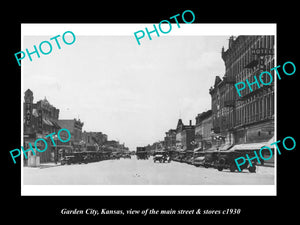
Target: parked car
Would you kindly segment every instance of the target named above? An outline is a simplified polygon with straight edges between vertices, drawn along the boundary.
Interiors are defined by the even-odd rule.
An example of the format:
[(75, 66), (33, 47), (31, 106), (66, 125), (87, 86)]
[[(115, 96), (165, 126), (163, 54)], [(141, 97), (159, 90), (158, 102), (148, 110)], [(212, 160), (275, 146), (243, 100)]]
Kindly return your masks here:
[(158, 162), (162, 163), (166, 162), (170, 162), (171, 160), (170, 156), (168, 155), (166, 151), (155, 151), (153, 157), (153, 161), (155, 162), (159, 161)]
[[(216, 168), (220, 171), (222, 171), (224, 169), (228, 169), (232, 172), (236, 171), (237, 170), (239, 171), (236, 165), (235, 160), (236, 158), (241, 157), (245, 157), (246, 152), (243, 153), (235, 151), (229, 151), (231, 150), (227, 151), (219, 152), (218, 157), (217, 163), (216, 164)], [(241, 171), (246, 168), (252, 173), (256, 172), (256, 164), (257, 162), (253, 160), (252, 162), (252, 166), (249, 166), (249, 162), (247, 161), (246, 160), (245, 164), (241, 165), (240, 168)], [(250, 158), (254, 156), (253, 152), (247, 152)]]
[(214, 151), (205, 151), (205, 158), (203, 164), (204, 162), (204, 167), (206, 168), (210, 167), (214, 167), (215, 169), (218, 159), (218, 151), (216, 150)]
[(65, 165), (66, 164), (71, 165), (69, 164), (74, 164), (79, 163), (77, 164), (86, 163), (88, 162), (88, 157), (83, 154), (80, 152), (75, 152), (73, 153), (69, 153), (69, 154), (64, 156), (61, 160), (61, 165)]
[(195, 152), (193, 157), (193, 161), (192, 164), (197, 167), (202, 166), (204, 166), (205, 162), (205, 154), (202, 150), (201, 152)]
[(131, 155), (129, 153), (127, 154), (123, 154), (122, 156), (124, 159), (127, 158), (131, 159)]

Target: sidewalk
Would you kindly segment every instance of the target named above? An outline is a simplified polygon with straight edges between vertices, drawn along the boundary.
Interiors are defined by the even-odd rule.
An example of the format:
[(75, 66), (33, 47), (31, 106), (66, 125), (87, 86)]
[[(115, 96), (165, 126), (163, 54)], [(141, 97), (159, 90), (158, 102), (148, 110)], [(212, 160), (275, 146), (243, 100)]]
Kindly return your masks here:
[(50, 162), (46, 163), (40, 163), (40, 165), (38, 166), (25, 166), (23, 167), (30, 168), (37, 168), (41, 169), (50, 168), (54, 167), (61, 166), (61, 164), (59, 161), (56, 165), (54, 162)]

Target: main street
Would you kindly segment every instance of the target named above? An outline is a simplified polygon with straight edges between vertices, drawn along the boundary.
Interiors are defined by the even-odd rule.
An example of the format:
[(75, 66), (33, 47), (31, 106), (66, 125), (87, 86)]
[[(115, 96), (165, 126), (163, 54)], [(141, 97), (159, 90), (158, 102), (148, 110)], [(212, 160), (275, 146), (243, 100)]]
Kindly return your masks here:
[(185, 184), (200, 185), (229, 185), (233, 184), (242, 185), (247, 185), (251, 184), (260, 185), (265, 185), (274, 184), (274, 168), (258, 166), (255, 173), (249, 173), (247, 169), (242, 172), (231, 172), (228, 170), (219, 171), (213, 168), (196, 167), (192, 165), (173, 161), (169, 163), (154, 163), (152, 157), (148, 160), (137, 160), (134, 155), (131, 159), (109, 160), (85, 164), (59, 165), (43, 165), (37, 168), (29, 167), (24, 167), (23, 172), (24, 184), (27, 185), (35, 184), (40, 185), (124, 185), (151, 185), (160, 184), (181, 185)]

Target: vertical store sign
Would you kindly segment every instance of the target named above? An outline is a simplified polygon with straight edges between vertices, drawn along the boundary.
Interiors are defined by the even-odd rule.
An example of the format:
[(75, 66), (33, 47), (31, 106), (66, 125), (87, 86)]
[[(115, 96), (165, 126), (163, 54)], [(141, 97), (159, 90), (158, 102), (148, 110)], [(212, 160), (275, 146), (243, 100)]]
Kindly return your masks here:
[(42, 110), (40, 110), (42, 109), (38, 110), (38, 130), (41, 134), (42, 133), (43, 123), (42, 114)]
[(25, 103), (25, 108), (26, 106), (25, 113), (25, 122), (28, 127), (31, 123), (31, 117), (32, 107), (31, 103), (27, 103), (29, 102)]

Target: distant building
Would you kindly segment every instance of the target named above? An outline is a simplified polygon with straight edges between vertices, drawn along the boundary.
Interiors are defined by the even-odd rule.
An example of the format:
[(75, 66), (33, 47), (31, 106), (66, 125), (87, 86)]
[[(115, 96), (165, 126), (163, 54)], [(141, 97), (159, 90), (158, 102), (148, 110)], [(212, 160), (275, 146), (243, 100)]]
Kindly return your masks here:
[(181, 119), (179, 119), (177, 124), (176, 133), (176, 148), (179, 150), (192, 150), (194, 149), (195, 131), (195, 126), (192, 125), (192, 123), (191, 119), (189, 125), (184, 125)]
[(174, 129), (170, 129), (169, 131), (164, 134), (166, 134), (164, 140), (164, 145), (165, 149), (169, 150), (176, 149), (176, 130)]
[(208, 110), (208, 111), (198, 114), (196, 118), (195, 133), (195, 138), (196, 150), (200, 150), (204, 151), (212, 147), (212, 133), (211, 135), (212, 129), (212, 110)]
[[(74, 118), (75, 119), (67, 119), (59, 120), (57, 121), (59, 126), (62, 128), (64, 128), (68, 129), (71, 134), (71, 138), (69, 142), (63, 144), (71, 145), (72, 146), (74, 151), (77, 152), (84, 150), (82, 148), (82, 128), (84, 124), (84, 123), (79, 120), (81, 119), (78, 119), (78, 120)], [(60, 142), (59, 140), (58, 142)]]
[(82, 138), (83, 142), (82, 144), (84, 145), (86, 151), (96, 151), (100, 150), (101, 146), (106, 142), (107, 142), (107, 135), (102, 133), (103, 132), (88, 132), (84, 131), (82, 134)]

